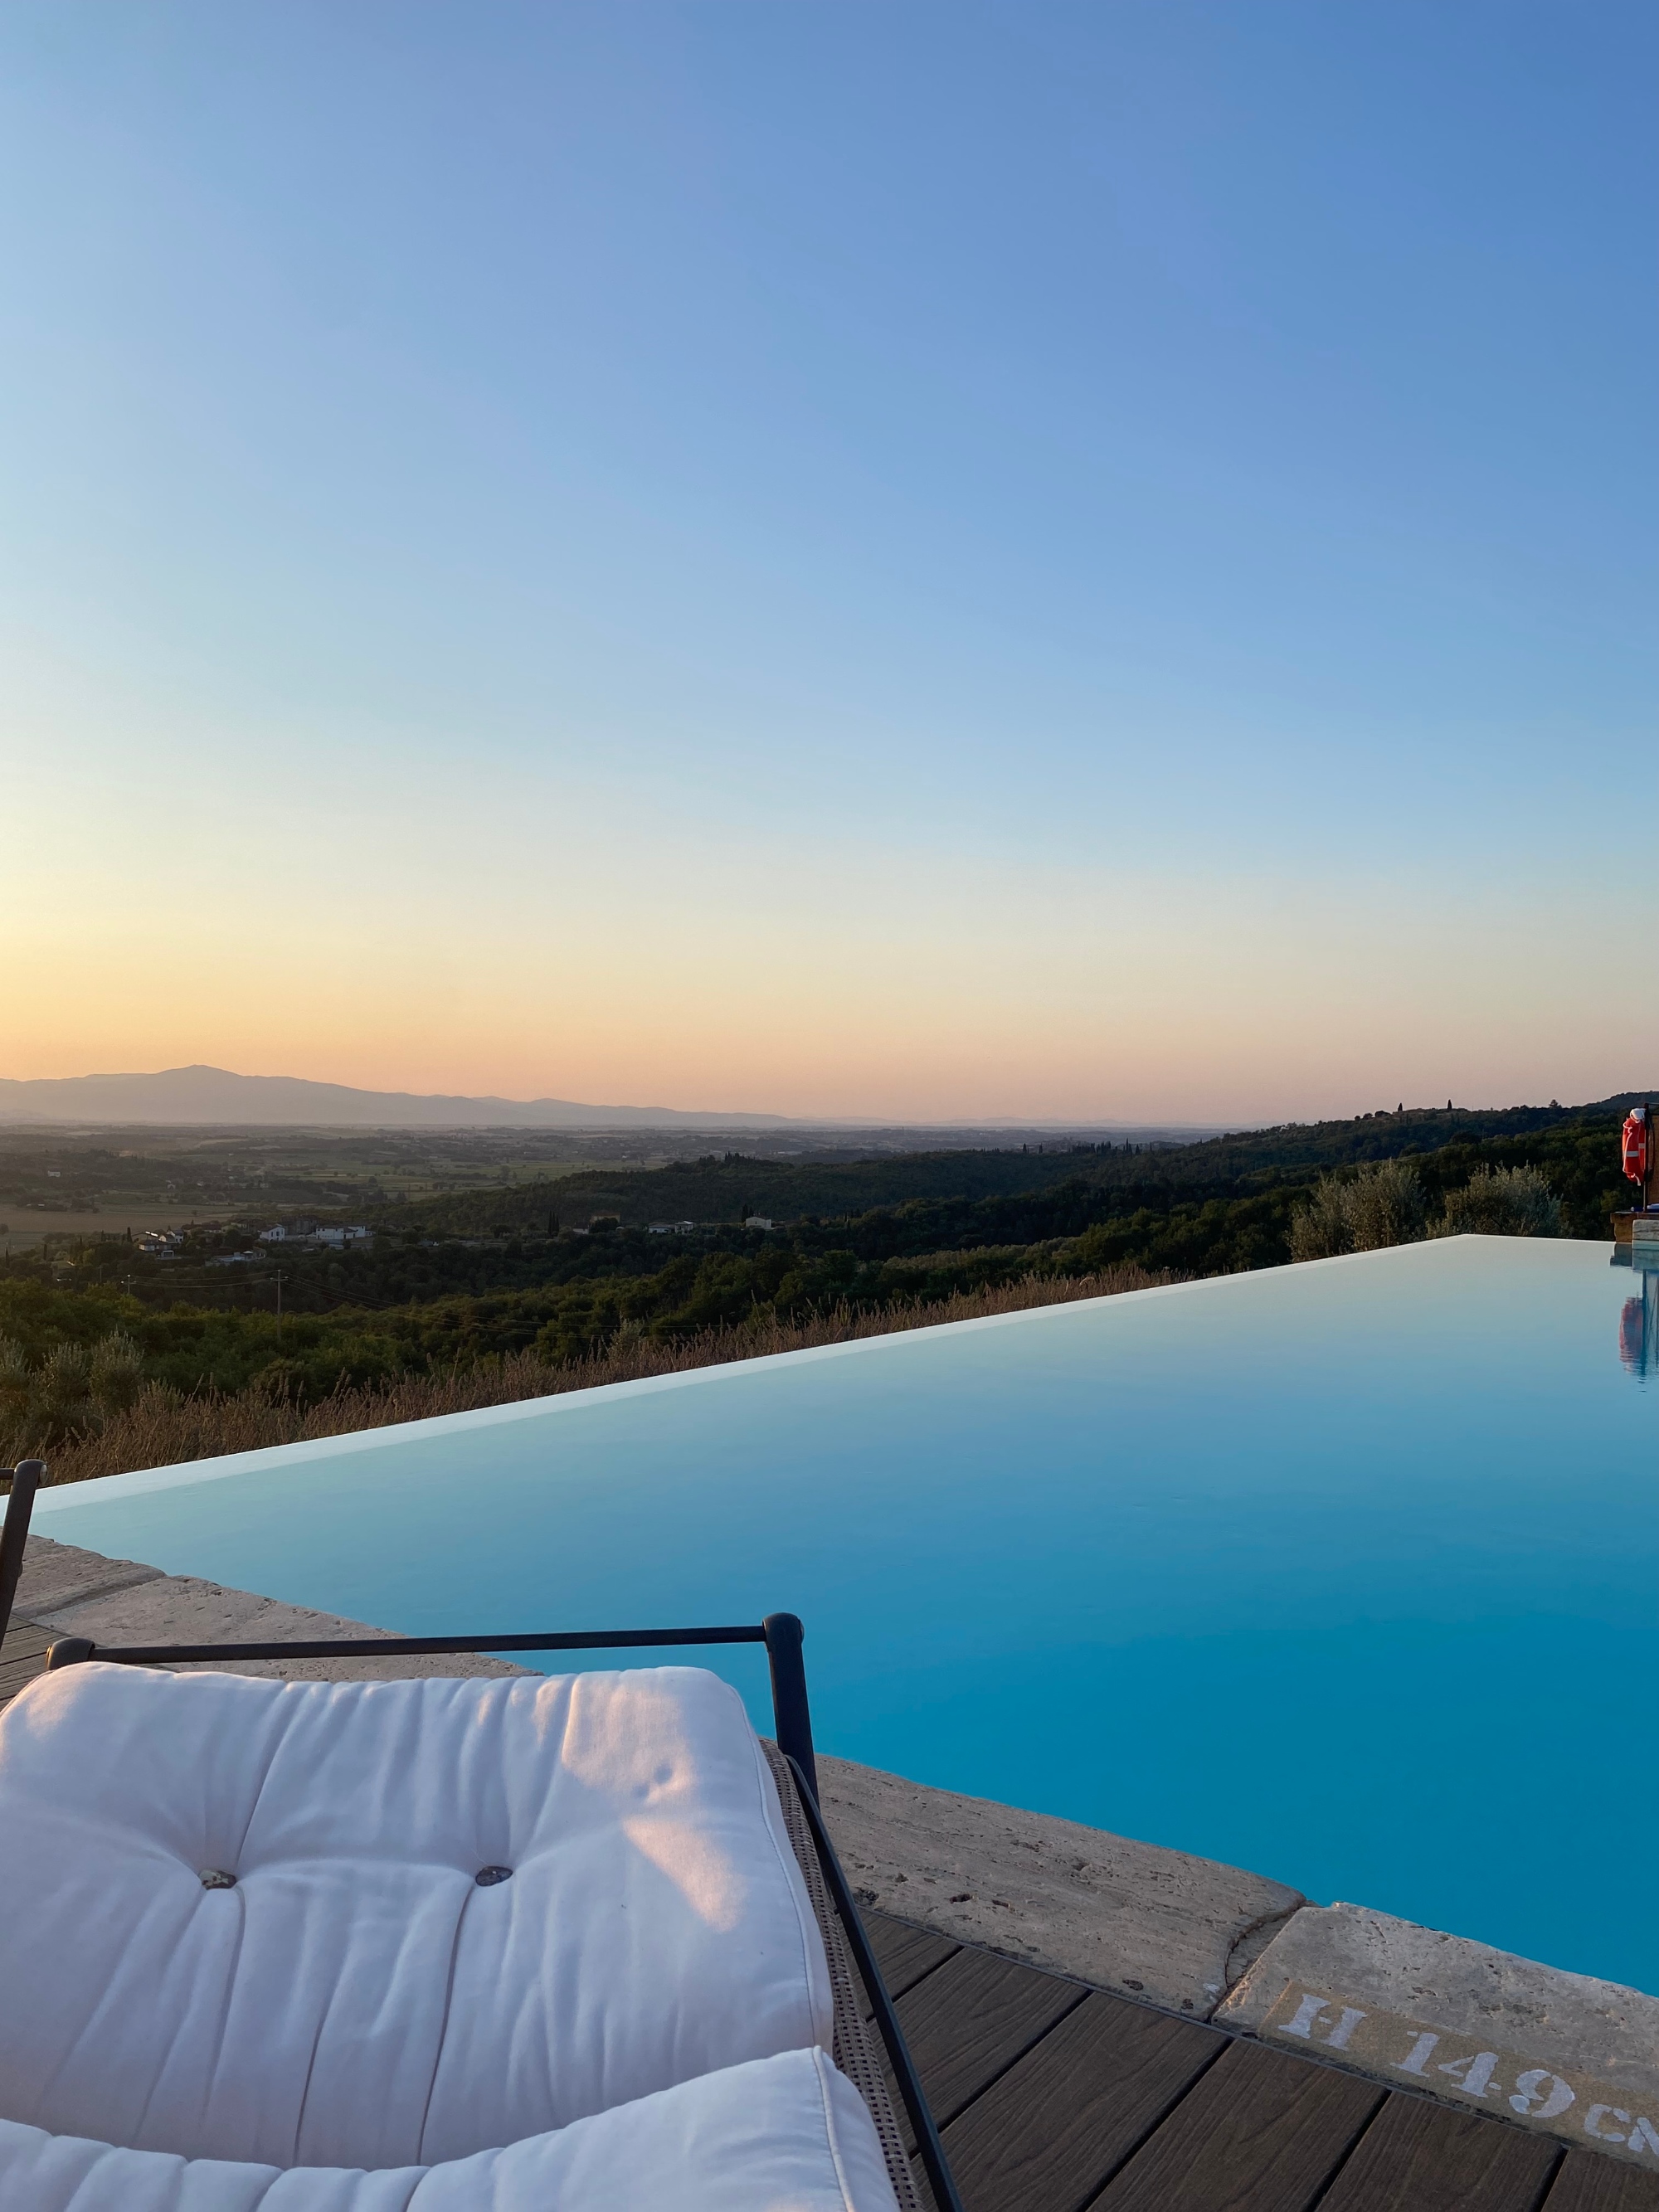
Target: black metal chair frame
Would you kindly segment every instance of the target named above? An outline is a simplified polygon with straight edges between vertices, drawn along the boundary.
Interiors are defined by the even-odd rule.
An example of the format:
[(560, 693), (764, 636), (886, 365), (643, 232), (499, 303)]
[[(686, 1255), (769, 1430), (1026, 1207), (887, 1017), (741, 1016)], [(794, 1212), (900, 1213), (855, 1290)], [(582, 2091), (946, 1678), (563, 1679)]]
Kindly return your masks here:
[(23, 1562), (24, 1553), (36, 1492), (46, 1471), (44, 1462), (27, 1459), (11, 1470), (0, 1469), (0, 1480), (7, 1484), (10, 1492), (6, 1520), (0, 1530), (0, 1640), (6, 1633)]
[[(49, 1672), (95, 1658), (106, 1663), (150, 1666), (265, 1660), (410, 1657), (453, 1654), (500, 1654), (762, 1644), (768, 1654), (776, 1743), (789, 1764), (832, 1900), (868, 1999), (939, 2212), (963, 2212), (936, 2127), (854, 1899), (822, 1818), (803, 1654), (804, 1625), (793, 1613), (780, 1613), (751, 1626), (441, 1637), (377, 1637), (280, 1642), (102, 1647), (84, 1638), (60, 1637), (49, 1646), (46, 1663)], [(18, 1583), (35, 1492), (46, 1471), (42, 1462), (22, 1462), (11, 1474), (11, 1496), (0, 1541), (0, 1638), (4, 1634)]]

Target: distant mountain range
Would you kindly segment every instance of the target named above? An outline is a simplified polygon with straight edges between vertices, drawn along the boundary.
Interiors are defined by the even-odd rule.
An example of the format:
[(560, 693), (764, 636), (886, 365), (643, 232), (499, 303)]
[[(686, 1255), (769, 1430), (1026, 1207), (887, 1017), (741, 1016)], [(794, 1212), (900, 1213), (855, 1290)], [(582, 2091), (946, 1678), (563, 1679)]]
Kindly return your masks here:
[[(741, 1112), (688, 1111), (661, 1107), (598, 1105), (548, 1098), (530, 1101), (368, 1091), (297, 1078), (246, 1076), (202, 1064), (151, 1073), (118, 1073), (23, 1080), (0, 1078), (0, 1124), (26, 1124), (556, 1128), (596, 1131), (640, 1128), (726, 1130), (872, 1129), (881, 1124)], [(1021, 1123), (990, 1120), (970, 1126), (982, 1129), (1096, 1129), (1121, 1137), (1182, 1140), (1216, 1133), (1213, 1127), (1150, 1129), (1115, 1123)], [(970, 1124), (927, 1125), (943, 1130)]]
[(548, 1098), (530, 1101), (375, 1091), (295, 1078), (251, 1076), (200, 1065), (150, 1073), (119, 1073), (28, 1080), (0, 1079), (0, 1122), (410, 1127), (506, 1127), (595, 1129), (641, 1127), (762, 1128), (785, 1126), (789, 1117), (743, 1113), (688, 1112), (668, 1109), (586, 1104)]

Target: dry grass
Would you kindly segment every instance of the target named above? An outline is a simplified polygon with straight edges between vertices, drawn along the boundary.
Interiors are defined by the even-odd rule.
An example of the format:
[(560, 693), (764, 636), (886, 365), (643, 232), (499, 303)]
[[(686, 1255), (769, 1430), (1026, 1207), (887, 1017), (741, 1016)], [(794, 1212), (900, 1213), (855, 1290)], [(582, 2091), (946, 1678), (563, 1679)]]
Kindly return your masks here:
[(1018, 1282), (862, 1314), (843, 1308), (799, 1323), (766, 1321), (706, 1331), (680, 1340), (620, 1335), (603, 1354), (554, 1366), (528, 1351), (450, 1374), (406, 1378), (381, 1388), (343, 1388), (309, 1406), (255, 1389), (185, 1398), (152, 1384), (97, 1433), (62, 1446), (52, 1455), (49, 1480), (64, 1483), (293, 1443), (721, 1364), (1138, 1290), (1178, 1279), (1125, 1265), (1080, 1278), (1028, 1277)]

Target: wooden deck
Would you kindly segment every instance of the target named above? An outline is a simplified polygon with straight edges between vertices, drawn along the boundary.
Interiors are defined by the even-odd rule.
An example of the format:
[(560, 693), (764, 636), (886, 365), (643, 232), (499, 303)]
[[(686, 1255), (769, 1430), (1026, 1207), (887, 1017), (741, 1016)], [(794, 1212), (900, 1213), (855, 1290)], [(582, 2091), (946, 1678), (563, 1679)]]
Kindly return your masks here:
[(1334, 2068), (947, 1940), (874, 1911), (866, 1923), (968, 2212), (1659, 2212), (1659, 2177), (1495, 2120), (1465, 2114)]
[[(1659, 2176), (1492, 2119), (1460, 2112), (1309, 2059), (1169, 2014), (871, 1912), (866, 1923), (969, 2212), (1659, 2212)], [(43, 1668), (47, 1633), (18, 1624), (0, 1644), (0, 1705)]]
[(44, 1671), (46, 1653), (52, 1638), (51, 1632), (29, 1624), (16, 1623), (9, 1627), (0, 1645), (0, 1707), (3, 1705), (38, 1674)]

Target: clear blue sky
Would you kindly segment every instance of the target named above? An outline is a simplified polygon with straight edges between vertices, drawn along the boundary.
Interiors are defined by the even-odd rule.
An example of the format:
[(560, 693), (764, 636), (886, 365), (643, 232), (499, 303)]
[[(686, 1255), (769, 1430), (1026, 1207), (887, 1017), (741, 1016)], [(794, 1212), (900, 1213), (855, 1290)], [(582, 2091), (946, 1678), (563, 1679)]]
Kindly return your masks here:
[(1097, 0), (1091, 5), (693, 0), (670, 6), (12, 0), (0, 16), (0, 216), (7, 268), (0, 503), (9, 1075), (198, 1060), (376, 1084), (842, 1113), (1273, 1115), (1428, 1100), (1586, 1096), (1655, 1076), (1652, 997), (1616, 957), (1622, 928), (1652, 944), (1659, 368), (1659, 9), (1626, 0)]

